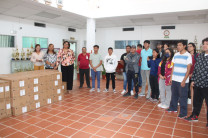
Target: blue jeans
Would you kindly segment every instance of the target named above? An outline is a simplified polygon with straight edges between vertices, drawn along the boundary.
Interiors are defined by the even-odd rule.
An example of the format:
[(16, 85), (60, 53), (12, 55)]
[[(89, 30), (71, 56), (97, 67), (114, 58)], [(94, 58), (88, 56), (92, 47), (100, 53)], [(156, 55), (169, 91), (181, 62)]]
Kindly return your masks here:
[(91, 69), (92, 83), (92, 88), (95, 88), (95, 76), (97, 79), (97, 88), (100, 88), (100, 71), (96, 71), (96, 72), (92, 69)]
[[(127, 76), (126, 72), (123, 72), (123, 76), (124, 80), (123, 85), (123, 89), (126, 90), (127, 84)], [(132, 82), (131, 90), (133, 90), (134, 84), (133, 79)]]
[(141, 70), (141, 66), (139, 66), (138, 79), (138, 81), (139, 85), (137, 86), (141, 87), (142, 85), (142, 81)]
[(178, 101), (179, 99), (180, 107), (180, 115), (185, 116), (187, 116), (187, 105), (188, 89), (188, 83), (185, 84), (185, 87), (181, 87), (181, 83), (180, 82), (172, 81), (171, 92), (172, 90), (172, 95), (169, 109), (173, 111), (177, 111), (178, 109)]

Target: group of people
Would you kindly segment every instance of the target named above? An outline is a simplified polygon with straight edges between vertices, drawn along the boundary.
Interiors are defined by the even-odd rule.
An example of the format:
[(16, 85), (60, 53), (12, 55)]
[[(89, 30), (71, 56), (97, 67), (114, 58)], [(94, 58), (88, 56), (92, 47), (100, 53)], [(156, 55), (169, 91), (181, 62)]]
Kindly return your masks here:
[[(178, 112), (178, 104), (180, 107), (179, 118), (189, 121), (198, 121), (198, 119), (204, 98), (208, 107), (208, 38), (202, 39), (203, 48), (203, 52), (199, 53), (196, 53), (196, 47), (194, 43), (190, 43), (187, 45), (185, 41), (179, 41), (177, 44), (177, 53), (174, 53), (173, 49), (167, 44), (158, 44), (156, 49), (151, 49), (149, 40), (144, 40), (144, 50), (141, 44), (134, 46), (126, 45), (126, 52), (120, 57), (120, 62), (123, 66), (123, 90), (121, 93), (124, 97), (133, 96), (137, 99), (139, 97), (145, 96), (146, 84), (148, 85), (148, 90), (146, 95), (146, 99), (154, 103), (160, 102), (157, 107), (165, 109), (168, 112)], [(106, 87), (103, 92), (109, 92), (109, 83), (112, 79), (112, 92), (116, 93), (115, 76), (116, 70), (118, 63), (117, 56), (113, 52), (113, 47), (108, 47), (108, 53), (102, 61), (102, 56), (99, 53), (99, 46), (94, 44), (93, 48), (94, 52), (90, 54), (87, 51), (86, 47), (82, 47), (82, 53), (78, 55), (77, 64), (80, 76), (80, 84), (79, 88), (82, 88), (84, 83), (84, 75), (90, 92), (94, 92), (95, 91), (100, 92), (100, 77), (102, 69), (104, 69), (106, 73)], [(63, 49), (59, 50), (58, 54), (55, 53), (53, 44), (50, 44), (46, 53), (44, 55), (40, 50), (40, 45), (36, 44), (34, 53), (32, 54), (31, 61), (34, 62), (34, 70), (44, 69), (44, 63), (45, 65), (45, 69), (57, 69), (61, 63), (61, 68), (63, 81), (67, 81), (67, 89), (72, 91), (73, 83), (73, 76), (75, 56), (73, 50), (71, 50), (69, 42), (65, 41), (63, 44)], [(187, 118), (187, 103), (192, 99), (193, 113)], [(92, 85), (92, 88), (90, 84), (90, 73), (91, 71)], [(95, 81), (97, 78), (97, 89), (95, 89)], [(141, 91), (139, 94), (139, 89), (141, 86)], [(207, 111), (207, 121), (208, 119), (208, 109)], [(135, 94), (133, 90), (135, 86)], [(206, 126), (208, 128), (208, 120)]]

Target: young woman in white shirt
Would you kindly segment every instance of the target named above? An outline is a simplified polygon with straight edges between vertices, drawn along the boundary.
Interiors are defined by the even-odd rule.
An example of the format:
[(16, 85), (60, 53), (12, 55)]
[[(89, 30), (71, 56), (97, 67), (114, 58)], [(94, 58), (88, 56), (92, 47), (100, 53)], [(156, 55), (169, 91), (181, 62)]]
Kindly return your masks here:
[(41, 50), (40, 44), (36, 44), (35, 47), (35, 49), (33, 53), (32, 52), (31, 61), (32, 62), (34, 63), (34, 70), (44, 70), (44, 59), (43, 61), (44, 54)]

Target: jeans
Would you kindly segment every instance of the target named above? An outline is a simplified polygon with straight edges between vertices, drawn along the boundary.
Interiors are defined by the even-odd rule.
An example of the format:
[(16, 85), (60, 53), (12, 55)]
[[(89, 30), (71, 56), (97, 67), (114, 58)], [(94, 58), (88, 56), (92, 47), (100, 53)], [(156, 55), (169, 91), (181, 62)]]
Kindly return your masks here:
[(139, 66), (138, 79), (139, 87), (143, 86), (142, 85), (142, 81), (141, 70), (141, 66)]
[[(123, 72), (123, 76), (124, 80), (123, 85), (123, 89), (126, 90), (127, 86), (127, 76), (126, 72)], [(134, 84), (132, 79), (132, 83), (131, 90), (133, 90)]]
[(113, 73), (106, 73), (106, 89), (110, 89), (109, 88), (110, 79), (112, 79), (112, 88), (115, 89), (115, 72)]
[(97, 79), (97, 88), (101, 89), (100, 88), (100, 71), (96, 71), (96, 72), (92, 69), (91, 69), (92, 83), (92, 88), (95, 88), (95, 76)]
[[(128, 86), (131, 86), (132, 84), (132, 80), (134, 82), (136, 94), (138, 94), (139, 89), (137, 88), (139, 88), (138, 85), (138, 73), (136, 73), (133, 71), (129, 71), (128, 70), (127, 75)], [(129, 87), (128, 88), (128, 93), (131, 93), (129, 92), (133, 89)]]
[(181, 87), (181, 83), (180, 82), (172, 81), (171, 92), (172, 90), (172, 95), (169, 109), (173, 111), (177, 111), (178, 104), (178, 100), (179, 100), (180, 106), (180, 115), (183, 116), (187, 116), (187, 105), (188, 89), (188, 83), (185, 84), (185, 87)]
[(146, 82), (147, 80), (148, 86), (148, 91), (147, 98), (149, 98), (151, 93), (150, 83), (149, 82), (150, 70), (141, 70), (142, 82), (142, 89), (141, 94), (145, 94)]

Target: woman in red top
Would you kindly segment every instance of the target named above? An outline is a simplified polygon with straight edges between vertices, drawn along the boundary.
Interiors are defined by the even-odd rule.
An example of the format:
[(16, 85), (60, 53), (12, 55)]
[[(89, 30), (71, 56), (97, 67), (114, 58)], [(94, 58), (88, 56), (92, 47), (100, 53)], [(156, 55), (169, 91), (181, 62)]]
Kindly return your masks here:
[(57, 56), (57, 63), (55, 68), (53, 69), (57, 69), (60, 63), (61, 65), (62, 77), (62, 81), (67, 82), (67, 91), (72, 90), (73, 86), (73, 80), (74, 64), (75, 58), (73, 50), (70, 49), (70, 45), (68, 41), (65, 41), (63, 44), (63, 49), (60, 49)]
[(194, 65), (195, 67), (196, 60), (198, 56), (198, 53), (196, 53), (196, 47), (194, 43), (189, 43), (188, 46), (188, 52), (191, 54), (192, 58), (192, 64), (191, 69), (189, 75), (189, 80), (190, 78), (189, 83), (188, 98), (188, 104), (192, 104), (193, 106), (193, 95), (194, 91), (193, 86), (189, 85), (191, 84), (191, 79), (194, 69)]

